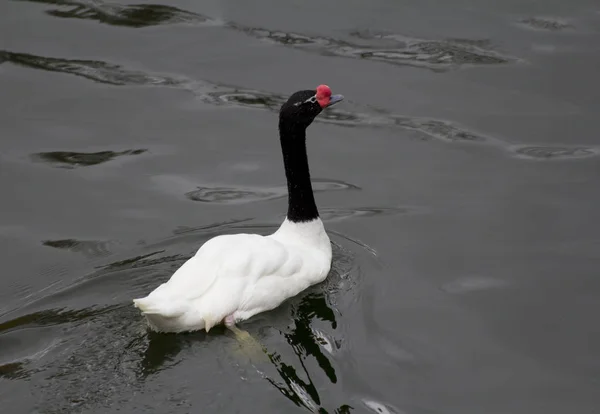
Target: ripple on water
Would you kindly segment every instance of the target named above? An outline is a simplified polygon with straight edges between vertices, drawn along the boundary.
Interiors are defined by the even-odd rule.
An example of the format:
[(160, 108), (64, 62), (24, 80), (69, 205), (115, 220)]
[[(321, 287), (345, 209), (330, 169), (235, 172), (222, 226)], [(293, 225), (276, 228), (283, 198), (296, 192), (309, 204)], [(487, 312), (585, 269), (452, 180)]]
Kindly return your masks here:
[[(224, 105), (267, 110), (277, 112), (281, 106), (289, 98), (285, 95), (249, 89), (245, 89), (224, 85), (213, 85), (210, 91), (204, 91), (196, 90), (200, 100), (206, 103), (216, 105)], [(357, 114), (337, 108), (332, 108), (321, 113), (315, 121), (323, 123), (331, 123), (341, 125), (355, 126), (361, 124), (372, 125), (376, 122), (366, 114)], [(390, 124), (393, 122), (389, 121), (385, 123)]]
[(375, 61), (397, 65), (404, 65), (428, 68), (434, 70), (442, 70), (467, 65), (486, 65), (503, 64), (518, 60), (489, 49), (488, 41), (455, 39), (445, 40), (427, 40), (412, 38), (396, 34), (382, 33), (371, 31), (359, 31), (350, 33), (359, 43), (322, 36), (243, 26), (234, 22), (222, 22), (200, 14), (183, 10), (175, 7), (156, 4), (126, 5), (97, 1), (92, 3), (74, 0), (19, 0), (50, 4), (59, 7), (45, 12), (53, 17), (94, 20), (108, 25), (137, 28), (169, 24), (222, 25), (260, 40), (324, 55)]
[(401, 408), (394, 406), (389, 403), (383, 403), (373, 399), (369, 398), (363, 398), (359, 400), (371, 411), (377, 414), (437, 414), (437, 413), (427, 408), (419, 406), (404, 406)]
[(477, 276), (472, 276), (468, 277), (463, 277), (443, 285), (442, 290), (452, 294), (461, 294), (485, 290), (501, 288), (507, 286), (507, 282), (503, 281), (504, 280), (489, 277)]
[(338, 221), (353, 218), (364, 218), (384, 215), (407, 214), (414, 213), (418, 211), (417, 209), (405, 207), (363, 207), (351, 208), (325, 207), (318, 210), (323, 221)]
[(15, 330), (27, 328), (61, 325), (67, 323), (74, 323), (86, 320), (90, 318), (110, 310), (110, 308), (97, 309), (93, 308), (78, 310), (71, 310), (63, 308), (56, 308), (39, 311), (25, 315), (0, 323), (0, 334), (4, 334)]
[[(200, 243), (217, 234), (240, 232), (271, 233), (278, 225), (263, 225), (232, 222), (177, 230), (170, 237), (138, 248), (131, 255), (96, 268), (92, 273), (63, 290), (43, 298), (32, 304), (33, 308), (52, 304), (50, 309), (37, 311), (0, 323), (0, 336), (10, 333), (17, 336), (48, 327), (56, 327), (54, 334), (63, 341), (59, 350), (50, 357), (25, 363), (20, 362), (5, 364), (0, 367), (0, 375), (7, 379), (16, 379), (31, 375), (39, 386), (35, 391), (41, 405), (57, 411), (96, 410), (116, 404), (132, 404), (132, 394), (160, 393), (161, 381), (147, 382), (147, 378), (176, 368), (183, 359), (192, 365), (201, 359), (203, 366), (233, 376), (234, 367), (229, 367), (226, 349), (231, 340), (220, 334), (223, 330), (182, 335), (165, 335), (145, 332), (139, 312), (131, 306), (130, 299), (140, 293), (140, 287), (147, 291), (163, 281), (189, 257), (190, 245), (195, 251)], [(328, 380), (332, 385), (339, 382), (334, 358), (336, 350), (344, 346), (344, 333), (338, 325), (338, 299), (347, 298), (357, 281), (358, 262), (365, 251), (356, 244), (349, 244), (350, 237), (340, 238), (332, 237), (334, 261), (331, 272), (324, 283), (311, 287), (276, 310), (250, 321), (245, 327), (252, 333), (261, 324), (281, 326), (281, 342), (269, 341), (268, 350), (273, 374), (267, 374), (266, 379), (294, 404), (318, 410), (328, 405), (317, 384)], [(63, 300), (73, 305), (73, 298), (82, 303), (103, 301), (103, 294), (105, 301), (114, 303), (97, 308), (70, 309), (60, 307)], [(183, 388), (179, 397), (164, 411), (179, 412), (190, 408), (178, 405), (191, 390)], [(350, 413), (350, 406), (337, 404), (327, 412)], [(122, 292), (115, 301), (113, 297), (116, 290)]]
[(322, 36), (312, 36), (296, 33), (258, 28), (245, 27), (231, 22), (229, 26), (245, 33), (260, 40), (308, 51), (326, 55), (375, 61), (391, 64), (421, 67), (433, 70), (444, 70), (454, 67), (469, 65), (485, 65), (504, 64), (517, 61), (516, 58), (501, 54), (485, 47), (490, 42), (457, 39), (447, 40), (427, 40), (412, 38), (395, 34), (390, 34), (367, 31), (359, 31), (350, 33), (359, 43)]
[(519, 21), (519, 25), (525, 28), (532, 30), (553, 31), (553, 32), (560, 31), (574, 27), (565, 20), (560, 18), (544, 17), (529, 17)]
[(362, 403), (368, 408), (372, 411), (378, 414), (405, 414), (405, 412), (398, 409), (388, 404), (384, 404), (370, 399), (362, 399)]
[(273, 111), (279, 110), (280, 106), (286, 101), (286, 97), (278, 94), (261, 92), (262, 91), (229, 88), (221, 86), (219, 90), (207, 93), (203, 97), (205, 102), (215, 104), (228, 104), (234, 106), (274, 110)]
[[(179, 76), (144, 73), (143, 71), (129, 69), (119, 65), (99, 61), (62, 59), (38, 56), (28, 54), (0, 51), (0, 63), (6, 61), (25, 67), (69, 74), (82, 77), (97, 82), (118, 86), (137, 86), (178, 88), (193, 93), (199, 101), (211, 105), (224, 105), (236, 107), (252, 108), (277, 112), (287, 97), (281, 94), (255, 90), (191, 79)], [(425, 136), (452, 142), (482, 142), (491, 143), (492, 139), (458, 126), (450, 122), (434, 119), (409, 117), (393, 114), (381, 109), (362, 111), (347, 110), (336, 107), (322, 113), (315, 121), (318, 122), (350, 127), (370, 127), (399, 128), (417, 133)], [(199, 194), (191, 194), (191, 197), (203, 198), (203, 192), (211, 190), (202, 190)]]
[(12, 380), (23, 379), (29, 377), (30, 373), (25, 367), (25, 363), (21, 361), (16, 362), (11, 362), (0, 365), (0, 378)]
[(141, 28), (159, 25), (174, 24), (215, 25), (216, 21), (200, 14), (186, 11), (175, 7), (156, 4), (138, 4), (126, 5), (96, 0), (92, 2), (72, 0), (16, 0), (46, 4), (56, 7), (45, 11), (49, 15), (60, 18), (93, 20), (105, 24), (116, 26), (135, 28)]
[[(269, 110), (277, 112), (282, 104), (287, 100), (287, 96), (280, 94), (250, 89), (246, 89), (231, 85), (219, 84), (191, 79), (180, 76), (153, 74), (126, 68), (121, 65), (99, 61), (56, 58), (6, 51), (0, 51), (0, 64), (6, 62), (29, 68), (69, 74), (82, 77), (96, 82), (119, 86), (161, 86), (177, 88), (189, 91), (195, 94), (201, 102), (213, 105), (224, 105)], [(340, 124), (378, 124), (372, 121), (367, 114), (357, 114), (334, 108), (322, 114), (316, 121)], [(394, 122), (387, 121), (386, 126)]]
[(427, 68), (433, 70), (444, 70), (464, 66), (505, 64), (518, 61), (518, 59), (489, 49), (490, 42), (486, 40), (452, 39), (442, 40), (427, 40), (408, 37), (403, 35), (370, 31), (358, 31), (350, 34), (355, 37), (364, 40), (386, 43), (389, 47), (377, 47), (377, 45), (371, 45), (367, 47), (351, 49), (345, 52), (363, 59), (370, 59), (400, 65), (407, 65)]
[(521, 146), (513, 146), (511, 149), (518, 158), (534, 160), (560, 160), (577, 159), (597, 156), (600, 152), (597, 148), (589, 147), (563, 146), (529, 146), (523, 145)]
[[(323, 112), (316, 118), (315, 122), (351, 127), (369, 127), (400, 128), (408, 131), (412, 131), (424, 136), (451, 142), (473, 143), (492, 142), (492, 139), (448, 121), (426, 118), (410, 117), (394, 114), (382, 109), (362, 107), (363, 112), (342, 109), (338, 106)], [(209, 87), (201, 87), (194, 90), (200, 100), (205, 103), (215, 105), (224, 105), (267, 110), (277, 112), (282, 104), (287, 100), (287, 96), (279, 94), (247, 89), (242, 89), (225, 85), (213, 85)], [(201, 82), (187, 81), (181, 85), (206, 85), (208, 82)]]
[(102, 151), (90, 153), (80, 152), (61, 151), (43, 152), (32, 154), (32, 159), (48, 163), (58, 168), (73, 169), (79, 167), (86, 167), (101, 164), (122, 156), (139, 155), (148, 151), (145, 149), (137, 149), (135, 150), (127, 150), (118, 152), (112, 151)]
[(458, 126), (450, 122), (440, 120), (425, 118), (418, 118), (398, 116), (394, 116), (395, 124), (400, 127), (422, 134), (426, 136), (451, 142), (475, 142), (479, 143), (489, 141), (486, 137)]
[(72, 239), (63, 239), (59, 240), (46, 240), (41, 242), (44, 246), (80, 253), (88, 257), (101, 257), (110, 255), (112, 253), (108, 247), (115, 242), (107, 241), (79, 240)]
[(285, 195), (285, 191), (272, 191), (257, 189), (225, 187), (197, 187), (199, 189), (185, 193), (185, 196), (192, 201), (207, 203), (232, 204), (237, 204), (248, 203), (257, 201), (274, 199), (282, 197)]
[(311, 328), (311, 330), (316, 342), (325, 350), (332, 356), (336, 351), (340, 349), (341, 345), (341, 341), (331, 337), (326, 333), (321, 330), (315, 328)]
[(94, 60), (83, 60), (47, 57), (37, 55), (0, 50), (0, 63), (10, 62), (12, 64), (29, 68), (61, 73), (69, 74), (81, 77), (100, 83), (117, 86), (132, 85), (172, 86), (181, 86), (183, 80), (157, 75), (153, 75), (139, 71), (126, 69), (122, 66)]
[[(328, 278), (321, 284), (308, 289), (297, 297), (290, 300), (294, 323), (286, 329), (281, 330), (293, 353), (287, 359), (283, 357), (291, 352), (277, 352), (272, 355), (272, 362), (278, 371), (280, 379), (267, 376), (267, 380), (292, 402), (315, 412), (350, 413), (354, 409), (351, 405), (342, 403), (324, 402), (329, 399), (327, 394), (320, 394), (321, 387), (315, 387), (315, 377), (325, 375), (332, 385), (341, 382), (336, 368), (338, 353), (349, 349), (346, 327), (351, 325), (348, 320), (340, 324), (339, 318), (343, 318), (344, 309), (354, 303), (358, 293), (356, 286), (364, 276), (362, 267), (373, 259), (371, 255), (372, 248), (365, 248), (363, 244), (346, 235), (332, 233), (333, 254), (333, 266)], [(345, 305), (341, 309), (341, 301)], [(316, 369), (314, 361), (320, 369)]]
[(177, 363), (169, 358), (185, 347), (185, 337), (177, 350), (167, 347), (152, 355), (145, 354), (153, 351), (148, 335), (131, 321), (136, 317), (136, 312), (128, 307), (122, 307), (89, 319), (82, 326), (64, 325), (66, 335), (70, 341), (69, 345), (65, 346), (60, 354), (47, 361), (39, 378), (39, 385), (35, 391), (40, 405), (51, 412), (73, 412), (73, 410), (102, 410), (117, 403), (121, 405), (126, 399), (126, 395), (144, 392), (143, 379), (159, 370), (168, 368)]
[[(237, 204), (276, 199), (287, 197), (287, 187), (254, 188), (250, 187), (225, 187), (217, 186), (215, 187), (200, 187), (196, 190), (185, 193), (185, 195), (189, 200), (207, 203), (230, 204)], [(314, 192), (318, 192), (348, 190), (361, 190), (358, 186), (338, 180), (317, 178), (312, 180)]]

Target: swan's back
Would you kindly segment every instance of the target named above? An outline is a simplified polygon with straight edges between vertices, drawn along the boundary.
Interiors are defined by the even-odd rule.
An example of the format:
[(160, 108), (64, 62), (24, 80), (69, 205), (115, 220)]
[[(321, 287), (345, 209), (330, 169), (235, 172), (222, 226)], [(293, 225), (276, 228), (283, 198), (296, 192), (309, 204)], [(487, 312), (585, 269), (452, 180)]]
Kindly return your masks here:
[(161, 325), (192, 325), (208, 329), (231, 314), (239, 320), (246, 319), (254, 314), (275, 308), (284, 300), (325, 277), (329, 269), (331, 258), (300, 238), (290, 242), (289, 234), (276, 233), (270, 236), (250, 234), (221, 235), (209, 240), (173, 274), (169, 281), (161, 285), (145, 298), (135, 300), (136, 306), (141, 309), (156, 330), (161, 330)]

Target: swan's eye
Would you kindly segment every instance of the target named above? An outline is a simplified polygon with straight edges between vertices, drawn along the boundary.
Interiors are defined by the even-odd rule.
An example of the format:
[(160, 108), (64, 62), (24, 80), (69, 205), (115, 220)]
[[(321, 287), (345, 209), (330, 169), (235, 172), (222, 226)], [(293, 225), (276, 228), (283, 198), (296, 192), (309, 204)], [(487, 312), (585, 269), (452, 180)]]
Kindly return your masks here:
[(298, 102), (294, 103), (294, 106), (299, 106), (310, 103), (312, 104), (316, 102), (317, 102), (317, 98), (315, 94), (314, 96), (313, 96), (302, 102)]
[(305, 101), (304, 103), (315, 103), (317, 102), (317, 98), (315, 94), (314, 96), (313, 96)]

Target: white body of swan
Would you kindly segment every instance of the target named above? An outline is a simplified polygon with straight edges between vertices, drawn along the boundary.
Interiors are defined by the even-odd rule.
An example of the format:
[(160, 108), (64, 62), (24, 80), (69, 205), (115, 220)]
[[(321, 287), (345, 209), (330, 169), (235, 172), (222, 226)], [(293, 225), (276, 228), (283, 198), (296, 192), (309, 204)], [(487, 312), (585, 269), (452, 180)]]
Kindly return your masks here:
[(329, 238), (320, 219), (316, 217), (313, 221), (296, 223), (286, 219), (275, 233), (267, 236), (248, 234), (220, 235), (209, 240), (185, 263), (173, 274), (169, 281), (159, 286), (145, 298), (134, 300), (135, 306), (141, 310), (153, 330), (167, 332), (209, 330), (229, 316), (235, 322), (243, 321), (258, 313), (274, 309), (287, 299), (296, 295), (308, 287), (324, 280), (331, 269), (332, 252)]

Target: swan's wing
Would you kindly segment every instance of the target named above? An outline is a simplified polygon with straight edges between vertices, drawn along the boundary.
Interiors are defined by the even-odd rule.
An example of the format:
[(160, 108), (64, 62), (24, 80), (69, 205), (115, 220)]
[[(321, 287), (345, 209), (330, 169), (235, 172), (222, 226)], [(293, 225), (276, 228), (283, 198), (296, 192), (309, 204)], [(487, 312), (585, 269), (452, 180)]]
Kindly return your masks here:
[(191, 258), (174, 273), (168, 283), (169, 287), (177, 290), (180, 294), (185, 292), (184, 296), (190, 299), (197, 299), (209, 290), (217, 280), (226, 280), (230, 278), (245, 279), (241, 284), (253, 283), (260, 277), (279, 273), (283, 276), (294, 272), (294, 267), (287, 266), (290, 256), (287, 248), (279, 242), (263, 236), (252, 234), (236, 234), (216, 237), (206, 242), (198, 251), (196, 255)]
[(168, 282), (158, 287), (149, 297), (155, 303), (160, 303), (163, 309), (167, 307), (171, 309), (170, 314), (182, 313), (186, 307), (191, 306), (202, 314), (207, 330), (237, 310), (241, 303), (247, 289), (257, 283), (260, 278), (272, 276), (285, 277), (293, 275), (298, 269), (300, 264), (283, 244), (270, 238), (252, 234), (237, 234), (216, 237), (208, 241), (198, 250), (197, 254), (186, 262), (176, 271)]
[(244, 247), (243, 252), (231, 255), (231, 259), (222, 264), (215, 282), (202, 297), (197, 300), (198, 309), (202, 310), (206, 330), (230, 315), (237, 314), (245, 320), (246, 316), (273, 309), (286, 299), (296, 294), (310, 285), (310, 276), (314, 273), (318, 273), (318, 265), (314, 266), (311, 260), (306, 259), (312, 255), (302, 247), (298, 246), (293, 247), (268, 237), (254, 236), (242, 242)]

